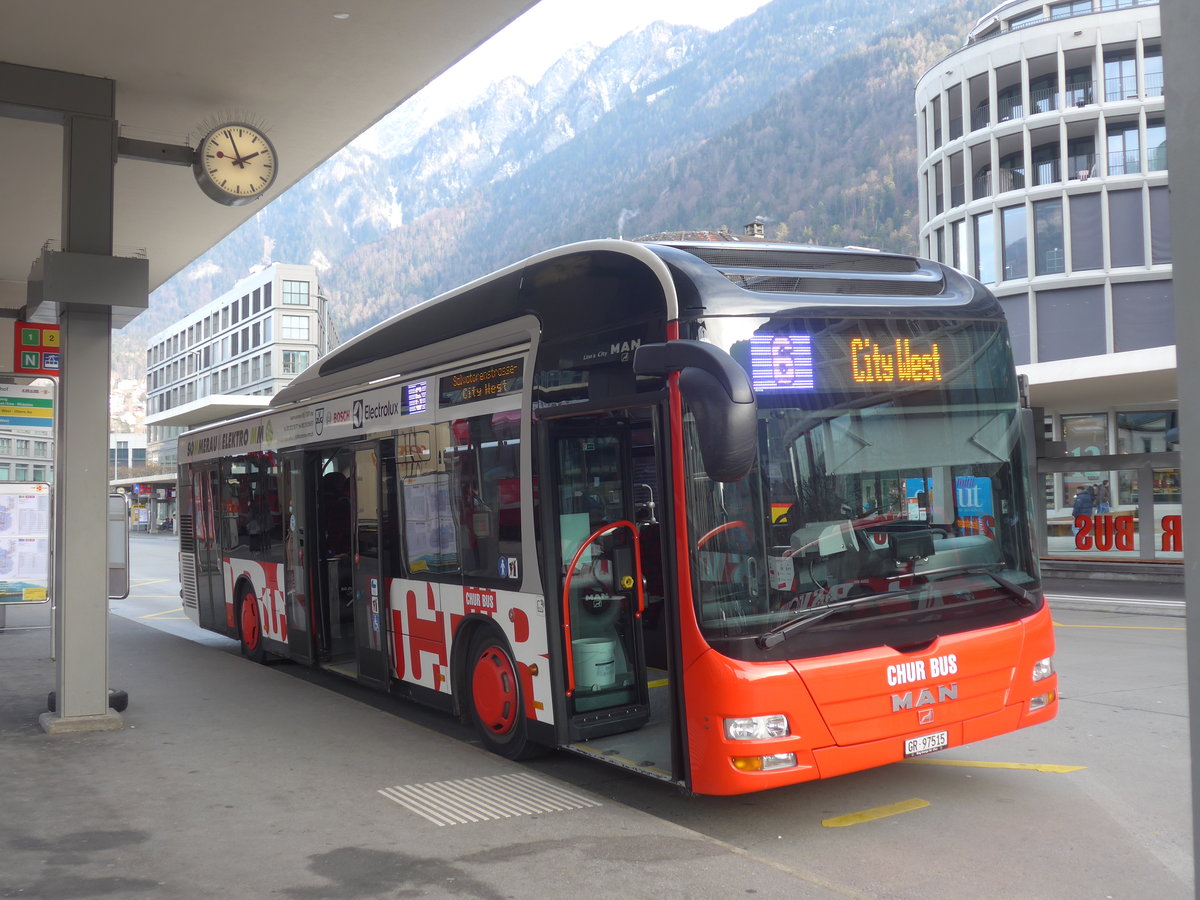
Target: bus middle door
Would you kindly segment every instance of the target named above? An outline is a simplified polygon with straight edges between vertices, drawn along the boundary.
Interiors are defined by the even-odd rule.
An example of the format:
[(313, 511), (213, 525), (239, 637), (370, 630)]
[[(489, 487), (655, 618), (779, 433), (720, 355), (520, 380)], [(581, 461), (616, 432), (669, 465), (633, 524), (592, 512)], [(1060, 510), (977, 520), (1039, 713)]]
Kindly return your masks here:
[(622, 419), (590, 418), (556, 426), (551, 439), (556, 472), (556, 510), (560, 551), (560, 574), (555, 602), (562, 604), (570, 733), (572, 741), (639, 729), (650, 717), (642, 628), (642, 575), (637, 556), (637, 532), (633, 514), (629, 426)]

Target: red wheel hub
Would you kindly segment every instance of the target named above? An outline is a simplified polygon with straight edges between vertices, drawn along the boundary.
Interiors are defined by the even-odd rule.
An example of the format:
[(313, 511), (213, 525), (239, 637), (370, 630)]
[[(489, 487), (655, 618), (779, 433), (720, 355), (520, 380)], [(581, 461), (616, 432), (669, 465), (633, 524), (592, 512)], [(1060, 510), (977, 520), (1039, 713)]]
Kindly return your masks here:
[(260, 631), (256, 597), (248, 591), (243, 598), (241, 609), (241, 626), (242, 640), (251, 651), (258, 647), (261, 635)]
[(518, 710), (518, 691), (516, 674), (508, 657), (502, 650), (493, 646), (485, 649), (476, 661), (472, 675), (472, 700), (477, 716), (487, 729), (497, 735), (504, 735), (512, 729), (517, 720)]

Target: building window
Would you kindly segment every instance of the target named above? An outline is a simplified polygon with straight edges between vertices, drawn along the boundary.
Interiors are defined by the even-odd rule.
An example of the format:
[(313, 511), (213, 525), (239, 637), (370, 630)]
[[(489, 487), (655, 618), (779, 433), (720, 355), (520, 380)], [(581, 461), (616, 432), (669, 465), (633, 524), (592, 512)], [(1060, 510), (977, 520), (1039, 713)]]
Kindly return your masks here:
[(239, 303), (235, 300), (228, 308), (231, 314), (230, 319), (230, 324), (237, 324), (239, 320)]
[(253, 291), (252, 298), (252, 312), (257, 313), (261, 310), (261, 288), (257, 288)]
[(272, 303), (272, 284), (269, 282), (262, 286), (263, 295), (263, 308), (266, 309), (271, 307)]
[(1136, 59), (1134, 49), (1106, 52), (1104, 59), (1105, 99), (1109, 101), (1117, 101), (1127, 99), (1135, 99), (1137, 95)]
[(45, 466), (33, 466), (33, 480), (36, 482), (46, 482), (47, 480), (46, 474), (47, 470)]
[(261, 342), (261, 324), (256, 322), (252, 327), (251, 333), (252, 347), (258, 347)]
[(17, 439), (15, 443), (16, 445), (16, 454), (22, 456), (28, 456), (30, 453), (30, 441), (26, 439)]
[(1165, 171), (1167, 167), (1166, 131), (1163, 119), (1148, 119), (1146, 133), (1147, 167), (1148, 171)]
[(264, 378), (270, 378), (272, 374), (272, 370), (271, 353), (266, 353), (261, 356), (262, 362), (262, 374)]
[(241, 312), (243, 320), (249, 317), (250, 313), (250, 295), (244, 295), (241, 299)]
[(1036, 147), (1032, 149), (1033, 172), (1033, 184), (1042, 185), (1057, 183), (1061, 180), (1059, 162), (1059, 147), (1057, 141)]
[(285, 340), (304, 341), (309, 341), (309, 318), (305, 316), (283, 315), (281, 329), (281, 339)]
[(47, 454), (48, 448), (48, 443), (44, 441), (34, 441), (34, 457), (46, 458)]
[(15, 476), (14, 480), (20, 482), (27, 482), (29, 479), (29, 467), (26, 465), (18, 464), (14, 466)]
[(230, 356), (236, 356), (239, 352), (239, 332), (234, 332), (229, 339), (230, 343)]
[(0, 438), (0, 454), (8, 455), (11, 451), (11, 439), (7, 438)]
[(283, 280), (283, 303), (286, 305), (301, 305), (305, 306), (309, 305), (310, 287), (310, 283), (306, 281), (301, 281)]
[(997, 97), (998, 120), (1002, 122), (1021, 117), (1023, 113), (1021, 97), (1021, 85), (1017, 84), (998, 92)]
[(974, 216), (974, 223), (975, 253), (976, 257), (974, 275), (976, 279), (985, 284), (992, 284), (996, 283), (995, 260), (995, 239), (993, 214), (989, 212)]
[(307, 368), (309, 355), (308, 351), (302, 351), (284, 350), (282, 353), (282, 371), (284, 375), (294, 375), (298, 374)]
[(1144, 49), (1143, 61), (1144, 65), (1144, 90), (1146, 98), (1163, 96), (1164, 74), (1161, 48), (1157, 46), (1147, 45)]
[(1108, 166), (1107, 170), (1109, 175), (1139, 174), (1140, 169), (1139, 136), (1137, 122), (1130, 123), (1112, 123), (1107, 136)]
[(951, 232), (952, 238), (951, 242), (952, 258), (950, 262), (952, 266), (961, 271), (967, 271), (968, 265), (966, 256), (967, 252), (967, 219), (960, 219), (951, 225)]
[(1028, 237), (1025, 205), (1002, 209), (1003, 256), (1004, 280), (1028, 277), (1027, 251)]
[(10, 480), (10, 468), (9, 464), (5, 463), (0, 465), (0, 481), (4, 481), (6, 482)]
[(1037, 275), (1057, 274), (1065, 271), (1065, 246), (1063, 220), (1063, 209), (1061, 199), (1038, 201), (1033, 204), (1035, 223), (1035, 271)]
[(1092, 9), (1092, 0), (1068, 0), (1068, 2), (1054, 4), (1050, 7), (1052, 20), (1091, 13)]
[(262, 339), (263, 343), (270, 343), (272, 339), (272, 319), (268, 317), (262, 321)]

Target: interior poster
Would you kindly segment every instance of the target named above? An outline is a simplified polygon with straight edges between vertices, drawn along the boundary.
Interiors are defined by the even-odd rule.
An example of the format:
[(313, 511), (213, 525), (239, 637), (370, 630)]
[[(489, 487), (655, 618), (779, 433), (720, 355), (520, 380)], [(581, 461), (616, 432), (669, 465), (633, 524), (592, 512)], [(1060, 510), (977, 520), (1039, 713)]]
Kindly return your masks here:
[(48, 600), (51, 509), (51, 493), (49, 484), (26, 483), (0, 483), (0, 603), (39, 603)]

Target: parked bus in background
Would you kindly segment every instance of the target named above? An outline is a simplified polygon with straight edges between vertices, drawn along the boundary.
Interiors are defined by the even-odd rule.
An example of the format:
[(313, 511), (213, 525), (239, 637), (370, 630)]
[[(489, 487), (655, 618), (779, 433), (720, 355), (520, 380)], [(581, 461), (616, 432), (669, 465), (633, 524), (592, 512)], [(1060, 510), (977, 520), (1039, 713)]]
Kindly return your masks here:
[(1000, 305), (983, 286), (946, 266), (901, 255), (760, 242), (606, 241), (570, 245), (538, 255), (395, 316), (316, 361), (261, 412), (180, 436), (181, 580), (186, 611), (202, 627), (238, 639), (249, 658), (285, 657), (469, 717), (489, 750), (517, 759), (540, 747), (563, 748), (709, 794), (733, 794), (833, 776), (961, 745), (1048, 720), (1058, 711), (1052, 626), (1034, 554), (1022, 406)]

